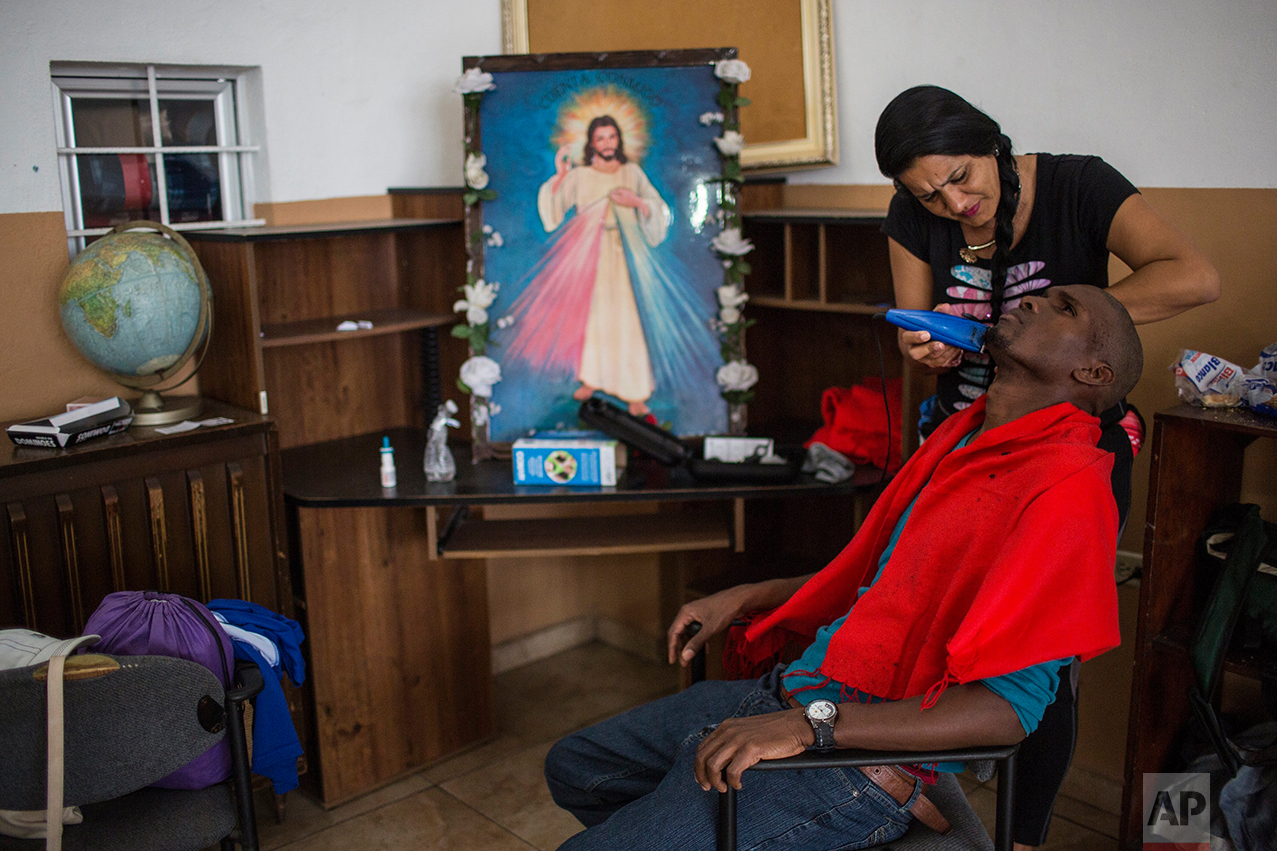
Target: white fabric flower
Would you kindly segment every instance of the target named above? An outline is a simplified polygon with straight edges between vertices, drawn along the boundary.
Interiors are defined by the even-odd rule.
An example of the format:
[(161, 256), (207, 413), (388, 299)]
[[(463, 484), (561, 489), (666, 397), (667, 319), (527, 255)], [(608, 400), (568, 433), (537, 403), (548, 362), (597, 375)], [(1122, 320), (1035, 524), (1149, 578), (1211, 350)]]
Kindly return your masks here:
[(488, 185), (489, 177), (485, 170), (486, 162), (486, 155), (470, 153), (467, 157), (464, 168), (465, 181), (467, 185), (476, 190), (482, 190)]
[(738, 360), (729, 362), (720, 367), (716, 374), (716, 382), (727, 391), (745, 391), (752, 387), (758, 381), (758, 369), (745, 361)]
[(495, 228), (490, 224), (483, 224), (482, 230), (484, 234), (491, 234)]
[(474, 395), (485, 398), (491, 396), (493, 386), (502, 379), (499, 363), (488, 357), (481, 354), (470, 358), (463, 363), (460, 369), (460, 380), (471, 389)]
[(745, 140), (742, 134), (736, 131), (730, 130), (724, 132), (723, 136), (715, 139), (714, 142), (721, 154), (725, 156), (734, 156), (740, 154), (745, 144)]
[(725, 306), (720, 309), (719, 316), (722, 322), (726, 325), (732, 325), (738, 322), (741, 317), (741, 312), (737, 307), (729, 306)]
[(456, 92), (463, 95), (488, 91), (495, 88), (492, 75), (482, 71), (475, 66), (466, 70), (458, 80), (454, 88)]
[(486, 241), (486, 245), (493, 247), (502, 247), (504, 243), (503, 237), (499, 231), (492, 231), (489, 235)]
[(745, 303), (749, 298), (748, 294), (744, 292), (737, 286), (733, 284), (727, 284), (717, 288), (716, 292), (719, 303), (724, 307), (739, 307)]
[(465, 285), (464, 290), (467, 300), (472, 304), (485, 308), (489, 307), (495, 300), (499, 283), (488, 284), (482, 279), (478, 279), (473, 284)]
[(751, 70), (745, 61), (737, 59), (719, 61), (715, 65), (715, 75), (726, 83), (739, 84), (748, 81), (751, 77)]
[(721, 254), (733, 256), (742, 256), (753, 250), (754, 246), (749, 240), (742, 237), (740, 228), (726, 228), (711, 240), (712, 247)]
[(722, 112), (707, 112), (701, 114), (698, 119), (701, 124), (705, 126), (715, 123), (720, 123), (724, 120), (724, 116)]
[(498, 284), (489, 285), (481, 279), (472, 284), (464, 286), (465, 298), (455, 302), (453, 309), (458, 312), (465, 311), (468, 324), (473, 325), (482, 325), (488, 321), (487, 308), (495, 301)]

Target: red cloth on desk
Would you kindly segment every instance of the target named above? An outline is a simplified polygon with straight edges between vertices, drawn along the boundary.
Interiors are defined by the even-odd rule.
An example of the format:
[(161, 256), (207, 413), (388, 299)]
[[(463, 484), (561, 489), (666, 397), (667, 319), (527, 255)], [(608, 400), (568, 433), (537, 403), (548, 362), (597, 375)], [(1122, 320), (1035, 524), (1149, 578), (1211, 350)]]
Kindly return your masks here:
[(890, 416), (891, 434), (888, 438), (887, 412), (884, 406), (881, 379), (869, 378), (859, 385), (847, 388), (831, 387), (823, 392), (821, 405), (824, 425), (817, 430), (805, 445), (819, 442), (845, 455), (858, 465), (868, 464), (882, 469), (887, 463), (890, 450), (890, 470), (895, 472), (901, 465), (902, 403), (902, 383), (900, 379), (889, 379), (886, 384)]
[[(965, 447), (954, 446), (984, 421), (985, 397), (941, 425), (887, 487), (848, 546), (785, 604), (749, 627), (742, 651), (750, 661), (767, 657), (794, 632), (809, 636), (846, 613), (850, 601), (857, 600), (845, 622), (832, 639), (821, 673), (854, 688), (892, 700), (926, 694), (928, 706), (950, 682), (966, 683), (1002, 675), (1036, 664), (1077, 655), (1085, 660), (1118, 645), (1117, 599), (1113, 575), (1118, 518), (1110, 487), (1111, 455), (1096, 448), (1099, 420), (1068, 403), (1051, 406), (985, 432)], [(916, 501), (882, 577), (857, 601), (858, 590), (874, 577), (880, 556), (901, 516), (916, 497)]]

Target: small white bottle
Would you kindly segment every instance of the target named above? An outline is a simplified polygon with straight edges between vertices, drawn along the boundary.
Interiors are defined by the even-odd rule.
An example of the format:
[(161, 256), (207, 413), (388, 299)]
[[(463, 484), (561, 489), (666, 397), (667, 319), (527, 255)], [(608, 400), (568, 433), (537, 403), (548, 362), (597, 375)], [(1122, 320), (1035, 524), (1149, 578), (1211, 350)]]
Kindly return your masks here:
[(394, 450), (390, 445), (388, 437), (384, 437), (380, 452), (381, 463), (380, 470), (381, 487), (386, 488), (393, 488), (397, 486), (397, 476), (394, 458)]

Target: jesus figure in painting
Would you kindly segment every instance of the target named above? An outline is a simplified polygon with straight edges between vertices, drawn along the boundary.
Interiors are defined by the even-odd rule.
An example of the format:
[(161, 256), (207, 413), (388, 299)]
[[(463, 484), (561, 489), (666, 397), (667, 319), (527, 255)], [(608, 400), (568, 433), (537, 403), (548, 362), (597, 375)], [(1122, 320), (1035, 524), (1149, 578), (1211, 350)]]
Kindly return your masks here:
[(663, 245), (673, 224), (670, 208), (638, 163), (648, 148), (648, 129), (643, 112), (630, 98), (609, 87), (585, 91), (566, 108), (553, 137), (555, 173), (538, 188), (538, 216), (550, 238), (544, 255), (530, 271), (509, 313), (514, 325), (506, 356), (532, 365), (546, 383), (571, 378), (576, 384), (571, 396), (580, 402), (599, 391), (621, 400), (635, 416), (647, 416), (653, 395), (661, 392), (667, 406), (696, 398), (716, 368), (717, 348), (708, 324), (715, 310), (696, 289), (686, 268)]
[(572, 394), (577, 401), (587, 399), (600, 389), (626, 402), (631, 414), (643, 415), (649, 412), (646, 403), (656, 385), (627, 263), (622, 226), (630, 236), (636, 229), (647, 244), (654, 247), (664, 241), (669, 227), (669, 210), (640, 167), (626, 158), (621, 130), (613, 116), (601, 114), (590, 122), (583, 154), (583, 167), (573, 168), (569, 146), (561, 146), (555, 157), (556, 174), (541, 186), (538, 197), (538, 213), (547, 232), (558, 229), (571, 209), (577, 209), (577, 221), (588, 221), (590, 227), (603, 230), (597, 241), (593, 288), (576, 375), (582, 385)]

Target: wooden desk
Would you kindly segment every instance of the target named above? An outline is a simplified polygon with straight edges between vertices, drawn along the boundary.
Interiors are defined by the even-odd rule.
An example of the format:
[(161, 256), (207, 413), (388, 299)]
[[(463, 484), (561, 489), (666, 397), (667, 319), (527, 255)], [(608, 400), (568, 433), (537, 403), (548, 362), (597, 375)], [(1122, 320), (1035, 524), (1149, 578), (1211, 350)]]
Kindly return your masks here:
[[(326, 807), (335, 805), (493, 735), (486, 558), (661, 553), (662, 598), (674, 602), (682, 591), (682, 552), (743, 549), (744, 501), (750, 498), (848, 494), (874, 488), (881, 474), (866, 468), (851, 482), (829, 486), (805, 476), (786, 484), (699, 484), (684, 472), (635, 461), (616, 488), (514, 487), (509, 460), (471, 464), (466, 449), (454, 447), (459, 476), (451, 483), (426, 483), (422, 466), (425, 430), (398, 428), (286, 450), (282, 454), (285, 495), (293, 541), (293, 579), (308, 638), (316, 722), (310, 748), (314, 790)], [(496, 520), (479, 517), (485, 505), (575, 504), (633, 502), (636, 513), (613, 517), (560, 517), (544, 520)], [(398, 487), (383, 491), (378, 476), (379, 448), (384, 434), (396, 450)]]
[[(1239, 500), (1245, 447), (1258, 438), (1277, 438), (1277, 420), (1239, 409), (1201, 409), (1184, 404), (1155, 415), (1151, 446), (1152, 458), (1135, 654), (1136, 658), (1129, 715), (1120, 848), (1139, 849), (1142, 841), (1142, 775), (1166, 771), (1182, 732), (1192, 714), (1187, 693), (1194, 680), (1188, 646), (1211, 588), (1197, 576), (1196, 542), (1214, 509)], [(1230, 656), (1224, 670), (1258, 679), (1258, 668), (1240, 657)]]

